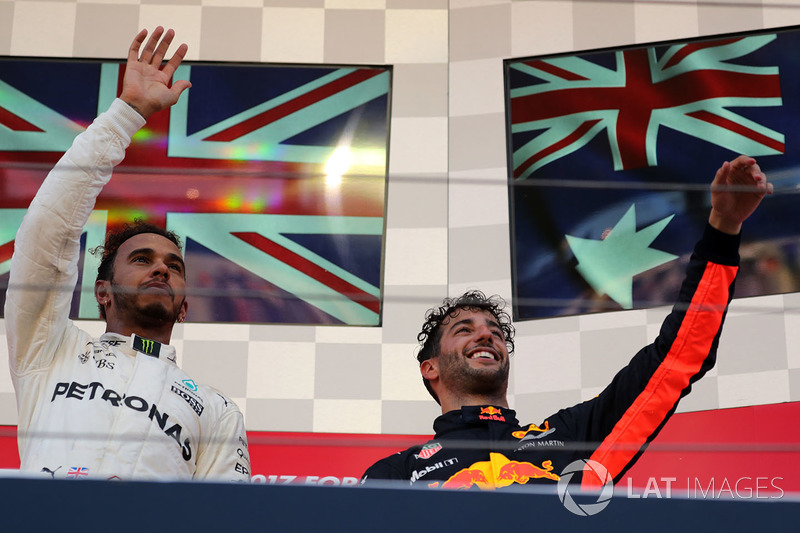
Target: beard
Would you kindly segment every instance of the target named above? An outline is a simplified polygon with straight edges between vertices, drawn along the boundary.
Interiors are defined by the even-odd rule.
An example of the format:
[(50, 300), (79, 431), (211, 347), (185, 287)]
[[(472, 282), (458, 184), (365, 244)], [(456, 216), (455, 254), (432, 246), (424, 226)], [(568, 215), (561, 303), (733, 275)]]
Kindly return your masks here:
[(160, 301), (156, 301), (143, 305), (138, 303), (139, 291), (133, 291), (116, 284), (112, 278), (111, 283), (113, 299), (119, 311), (127, 315), (132, 322), (137, 325), (144, 328), (159, 327), (166, 325), (174, 324), (179, 318), (184, 299), (172, 308), (171, 310)]
[(438, 355), (440, 361), (439, 368), (440, 379), (451, 390), (458, 393), (473, 395), (485, 395), (490, 396), (498, 394), (504, 394), (507, 388), (509, 372), (509, 361), (507, 357), (497, 368), (477, 368), (470, 366), (466, 357), (459, 353), (450, 352)]

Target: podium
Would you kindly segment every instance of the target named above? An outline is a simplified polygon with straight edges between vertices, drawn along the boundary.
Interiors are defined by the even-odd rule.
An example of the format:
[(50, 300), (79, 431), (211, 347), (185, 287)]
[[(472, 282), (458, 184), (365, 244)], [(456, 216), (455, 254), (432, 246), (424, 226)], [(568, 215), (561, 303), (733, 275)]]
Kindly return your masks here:
[(0, 506), (4, 531), (111, 531), (118, 532), (165, 531), (209, 531), (230, 532), (261, 531), (288, 532), (349, 531), (402, 532), (425, 531), (535, 531), (638, 530), (671, 532), (691, 530), (718, 531), (788, 531), (796, 528), (796, 519), (800, 514), (800, 500), (785, 494), (779, 499), (754, 500), (728, 499), (706, 500), (673, 498), (667, 499), (633, 499), (615, 495), (602, 511), (592, 516), (578, 516), (566, 509), (555, 492), (545, 493), (522, 490), (488, 492), (414, 489), (401, 485), (388, 485), (378, 488), (240, 484), (51, 480), (0, 478)]

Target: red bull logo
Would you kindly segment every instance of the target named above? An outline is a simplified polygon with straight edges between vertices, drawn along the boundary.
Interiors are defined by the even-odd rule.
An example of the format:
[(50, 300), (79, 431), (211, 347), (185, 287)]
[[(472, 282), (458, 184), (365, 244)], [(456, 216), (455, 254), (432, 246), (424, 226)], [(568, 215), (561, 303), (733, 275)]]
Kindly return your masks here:
[(454, 489), (468, 489), (477, 484), (487, 485), (488, 481), (484, 472), (479, 469), (462, 469), (447, 480), (442, 486), (443, 488)]
[(511, 461), (502, 454), (491, 452), (489, 461), (476, 462), (470, 466), (459, 471), (442, 484), (442, 488), (457, 489), (469, 489), (475, 486), (483, 490), (491, 490), (508, 486), (515, 483), (526, 484), (532, 479), (548, 479), (556, 482), (560, 479), (558, 475), (552, 472), (553, 468), (552, 461), (544, 461), (540, 467), (528, 462)]
[(492, 420), (505, 422), (506, 420), (502, 413), (501, 409), (495, 407), (489, 406), (490, 407), (481, 408), (478, 417), (482, 420)]
[(551, 471), (553, 470), (552, 461), (543, 461), (541, 468), (536, 466), (531, 463), (523, 462), (511, 461), (502, 467), (498, 476), (498, 481), (510, 481), (512, 483), (526, 484), (530, 479), (543, 478), (559, 481), (560, 477)]

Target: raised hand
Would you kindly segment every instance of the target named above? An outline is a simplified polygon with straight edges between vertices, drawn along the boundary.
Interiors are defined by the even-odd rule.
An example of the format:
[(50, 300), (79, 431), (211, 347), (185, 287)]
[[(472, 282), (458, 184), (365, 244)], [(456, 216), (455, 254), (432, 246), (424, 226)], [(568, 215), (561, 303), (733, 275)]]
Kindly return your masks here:
[(712, 210), (709, 219), (709, 223), (718, 230), (731, 234), (738, 234), (742, 224), (757, 208), (764, 196), (773, 192), (773, 185), (767, 181), (767, 177), (753, 158), (742, 155), (731, 162), (725, 162), (717, 172), (711, 186), (712, 204)]
[(147, 30), (141, 30), (134, 39), (129, 49), (125, 74), (123, 80), (123, 89), (120, 98), (126, 102), (146, 118), (156, 112), (174, 105), (183, 91), (191, 86), (190, 82), (180, 79), (170, 86), (170, 81), (175, 71), (184, 58), (188, 48), (187, 44), (181, 44), (168, 62), (162, 66), (162, 62), (174, 37), (174, 32), (171, 28), (164, 33), (164, 29), (160, 26), (153, 31), (140, 55), (140, 48), (147, 35)]

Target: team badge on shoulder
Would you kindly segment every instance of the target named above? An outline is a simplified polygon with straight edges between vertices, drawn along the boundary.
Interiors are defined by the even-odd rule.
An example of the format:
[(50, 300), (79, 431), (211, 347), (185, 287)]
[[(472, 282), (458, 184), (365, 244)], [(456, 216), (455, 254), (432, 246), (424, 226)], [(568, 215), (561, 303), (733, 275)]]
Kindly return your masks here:
[(423, 446), (419, 454), (415, 454), (417, 459), (428, 459), (442, 449), (441, 443), (431, 443)]

